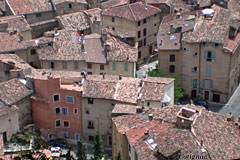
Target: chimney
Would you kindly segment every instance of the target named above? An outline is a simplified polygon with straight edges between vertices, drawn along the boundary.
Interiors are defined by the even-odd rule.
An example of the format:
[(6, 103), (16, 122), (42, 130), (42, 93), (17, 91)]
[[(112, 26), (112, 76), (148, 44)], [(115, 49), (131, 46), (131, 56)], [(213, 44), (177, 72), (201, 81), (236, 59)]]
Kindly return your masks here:
[(18, 42), (21, 43), (19, 42), (23, 41), (23, 36), (19, 33), (16, 34), (19, 36)]
[(153, 114), (148, 114), (149, 121), (152, 121), (153, 119)]
[(122, 80), (122, 75), (120, 73), (119, 78), (119, 80)]
[(176, 19), (181, 19), (181, 13), (178, 12), (176, 15)]
[(234, 121), (234, 116), (230, 111), (229, 114), (227, 116), (227, 120), (228, 122), (233, 121)]
[(144, 135), (148, 135), (149, 133), (149, 129), (146, 129), (144, 133)]
[(146, 108), (144, 106), (144, 101), (142, 101), (142, 109)]
[(141, 107), (136, 107), (136, 113), (142, 113), (143, 111)]

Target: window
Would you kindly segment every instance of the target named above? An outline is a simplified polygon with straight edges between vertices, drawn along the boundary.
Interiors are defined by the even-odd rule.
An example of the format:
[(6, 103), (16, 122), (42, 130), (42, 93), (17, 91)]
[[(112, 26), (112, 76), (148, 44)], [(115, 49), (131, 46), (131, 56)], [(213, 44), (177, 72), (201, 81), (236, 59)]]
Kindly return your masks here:
[(146, 23), (146, 19), (144, 19), (143, 22), (144, 25)]
[(76, 61), (74, 61), (74, 69), (78, 69), (79, 67), (78, 62)]
[(63, 61), (62, 63), (62, 67), (63, 69), (67, 69), (67, 62)]
[(138, 48), (142, 47), (142, 41), (140, 41), (142, 40), (138, 41)]
[(144, 38), (144, 46), (146, 46), (146, 38)]
[(175, 62), (175, 55), (170, 55), (170, 62)]
[(92, 64), (91, 63), (87, 63), (87, 67), (88, 69), (92, 69)]
[(60, 120), (56, 120), (55, 123), (55, 124), (56, 127), (60, 127), (61, 125), (61, 121)]
[(215, 48), (219, 47), (218, 46), (218, 43), (215, 43)]
[(55, 114), (60, 114), (60, 107), (56, 107), (55, 110)]
[(204, 57), (205, 61), (212, 62), (214, 62), (215, 58), (215, 52), (210, 50), (206, 51), (204, 51)]
[(204, 75), (208, 76), (211, 76), (211, 65), (207, 64), (206, 67), (206, 74)]
[(104, 70), (104, 65), (100, 65), (100, 70)]
[(70, 126), (69, 121), (63, 121), (63, 125), (65, 128), (69, 128)]
[(112, 30), (115, 31), (115, 27), (112, 27)]
[(139, 51), (138, 53), (138, 57), (140, 60), (141, 56), (141, 51)]
[(88, 121), (88, 125), (87, 128), (90, 129), (94, 129), (94, 125), (93, 121)]
[(213, 102), (220, 102), (220, 95), (218, 94), (213, 94)]
[(158, 15), (156, 14), (153, 16), (156, 17)]
[(188, 52), (188, 49), (186, 48), (184, 48), (184, 52)]
[(197, 90), (192, 90), (191, 92), (191, 96), (192, 98), (196, 98), (197, 96)]
[(112, 65), (112, 70), (116, 70), (116, 63), (113, 62)]
[(170, 73), (174, 73), (175, 71), (175, 66), (174, 65), (170, 65), (169, 67), (169, 71)]
[(115, 18), (113, 16), (112, 18), (112, 22), (115, 22)]
[(192, 72), (196, 73), (197, 71), (198, 73), (198, 67), (192, 67)]
[(198, 53), (196, 52), (192, 54), (193, 57), (197, 57)]
[(88, 104), (93, 104), (94, 102), (93, 98), (88, 98)]
[(112, 136), (109, 136), (108, 139), (109, 146), (112, 146)]
[(191, 88), (199, 88), (199, 80), (197, 79), (192, 79), (191, 82)]
[(78, 114), (78, 108), (74, 108), (74, 111), (73, 109), (74, 114)]
[(80, 140), (80, 136), (77, 132), (75, 135), (75, 139), (76, 141)]
[(74, 97), (70, 96), (66, 96), (66, 102), (69, 103), (74, 103)]
[(147, 102), (147, 106), (150, 106), (150, 102)]
[(53, 69), (54, 67), (54, 62), (49, 62), (49, 69)]
[(87, 72), (88, 75), (92, 75), (92, 72)]
[(62, 111), (62, 115), (67, 115), (68, 113), (68, 108), (64, 108), (63, 106)]
[(89, 136), (88, 139), (89, 141), (93, 141), (94, 139), (94, 137), (93, 136)]
[(203, 79), (203, 84), (202, 82), (203, 89), (212, 90), (213, 90), (213, 84), (214, 86), (213, 80), (209, 79)]
[(68, 4), (68, 8), (71, 9), (72, 8), (72, 4)]
[(128, 63), (125, 63), (124, 66), (124, 71), (128, 71)]
[(90, 114), (89, 109), (86, 108), (86, 114)]
[(202, 43), (204, 47), (207, 47), (208, 45), (208, 43), (206, 42), (204, 42)]
[(138, 26), (142, 25), (141, 24), (141, 21), (138, 21)]
[(65, 139), (68, 138), (68, 132), (64, 132), (64, 137)]
[(138, 31), (138, 38), (142, 37), (141, 36), (141, 31)]
[(40, 18), (41, 17), (41, 13), (39, 13), (35, 15), (37, 16), (35, 17)]
[(56, 94), (57, 95), (53, 95), (53, 102), (59, 102), (60, 100), (60, 95)]
[(31, 55), (35, 55), (36, 53), (36, 49), (33, 49), (29, 52), (31, 52)]
[(143, 36), (146, 36), (147, 32), (147, 29), (145, 27), (143, 31)]

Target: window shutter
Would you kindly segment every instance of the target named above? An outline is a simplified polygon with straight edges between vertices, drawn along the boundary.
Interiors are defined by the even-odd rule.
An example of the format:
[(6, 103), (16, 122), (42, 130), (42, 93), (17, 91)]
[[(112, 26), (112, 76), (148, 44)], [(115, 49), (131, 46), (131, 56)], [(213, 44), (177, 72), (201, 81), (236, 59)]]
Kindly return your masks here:
[(199, 79), (197, 79), (197, 88), (199, 88)]
[(205, 46), (208, 47), (208, 42), (205, 42)]
[(206, 62), (207, 58), (207, 50), (205, 50), (204, 53), (204, 59)]
[(207, 63), (206, 68), (206, 74), (207, 76), (211, 76), (211, 65), (208, 65)]
[(116, 63), (113, 62), (112, 65), (112, 70), (116, 70)]
[(212, 56), (211, 58), (213, 63), (215, 60), (215, 51), (212, 51), (211, 57)]
[(128, 71), (128, 64), (126, 62), (124, 65), (124, 71)]
[(194, 72), (194, 67), (192, 67), (192, 72)]
[(213, 90), (213, 80), (210, 80), (210, 89)]
[(193, 80), (194, 81), (192, 78), (191, 83), (191, 88), (193, 88), (193, 82), (194, 84)]
[(51, 62), (48, 62), (49, 68), (50, 70), (51, 68)]
[(205, 89), (206, 87), (205, 86), (206, 82), (205, 84), (205, 79), (203, 79), (203, 81), (202, 88)]
[(212, 47), (215, 48), (215, 44), (216, 43), (212, 42)]

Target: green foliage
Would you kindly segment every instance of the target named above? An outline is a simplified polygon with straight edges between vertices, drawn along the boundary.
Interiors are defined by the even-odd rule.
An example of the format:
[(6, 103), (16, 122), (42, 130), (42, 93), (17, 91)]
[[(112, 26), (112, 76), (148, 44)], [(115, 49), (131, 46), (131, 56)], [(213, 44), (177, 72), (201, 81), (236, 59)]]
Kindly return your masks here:
[(122, 157), (121, 152), (119, 150), (118, 154), (115, 159), (118, 160), (123, 160)]
[(73, 154), (72, 156), (71, 153), (71, 148), (69, 148), (67, 153), (63, 155), (59, 156), (66, 159), (67, 160), (74, 160)]
[(175, 78), (174, 85), (174, 97), (175, 103), (177, 102), (184, 97), (184, 93), (183, 90), (180, 85), (180, 75), (178, 74), (167, 75), (163, 75), (161, 70), (160, 69), (156, 69), (156, 70), (149, 71), (147, 74), (149, 75), (147, 76), (154, 77), (160, 77), (171, 78)]
[(24, 150), (25, 151), (20, 151), (19, 154), (19, 156), (14, 158), (14, 160), (20, 160), (25, 159), (32, 160), (36, 159), (37, 156), (38, 158), (39, 159), (44, 160), (48, 160), (48, 159), (45, 154), (42, 153), (38, 151)]
[(77, 154), (78, 160), (86, 160), (87, 158), (86, 151), (86, 147), (83, 143), (82, 139), (80, 137), (80, 139), (77, 143), (77, 149), (78, 147)]
[(98, 130), (94, 138), (94, 146), (93, 148), (94, 158), (92, 159), (96, 160), (103, 159), (101, 158), (105, 156), (103, 144), (101, 136)]

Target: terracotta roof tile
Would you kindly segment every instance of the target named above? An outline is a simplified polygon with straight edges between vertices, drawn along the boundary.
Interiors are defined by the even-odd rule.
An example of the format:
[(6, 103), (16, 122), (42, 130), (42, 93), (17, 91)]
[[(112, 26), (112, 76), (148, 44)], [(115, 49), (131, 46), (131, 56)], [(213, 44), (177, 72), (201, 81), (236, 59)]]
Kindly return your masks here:
[[(1, 103), (0, 104), (0, 118), (5, 116), (15, 111), (16, 109), (17, 108), (9, 107)], [(0, 141), (1, 143), (1, 138)], [(0, 144), (1, 145), (2, 145), (2, 143)], [(1, 146), (0, 147), (1, 149)]]
[(92, 21), (90, 22), (97, 21), (101, 21), (101, 9), (99, 8), (95, 8), (91, 9), (83, 11), (87, 16), (88, 14), (88, 18)]
[(157, 14), (161, 12), (161, 10), (153, 6), (145, 4), (139, 3), (134, 3), (126, 5), (111, 8), (103, 10), (102, 15), (109, 16), (117, 17), (121, 17), (132, 21), (139, 21), (148, 17), (152, 15)]
[(8, 81), (0, 83), (0, 100), (6, 104), (7, 105), (11, 105), (15, 103), (32, 94), (33, 92), (33, 91), (27, 88), (20, 80), (16, 79), (13, 79)]
[(109, 1), (101, 3), (101, 8), (104, 9), (105, 9), (118, 6), (125, 5), (129, 3), (129, 0), (109, 0)]

